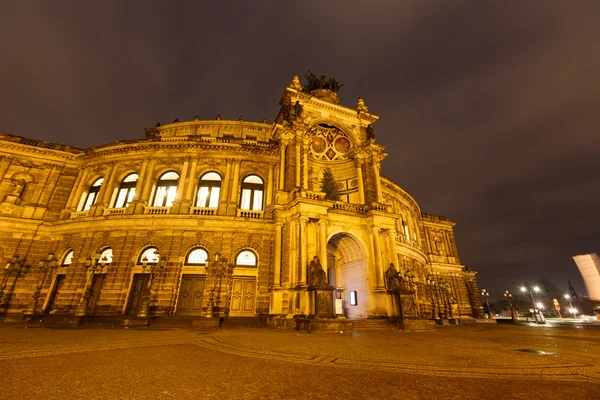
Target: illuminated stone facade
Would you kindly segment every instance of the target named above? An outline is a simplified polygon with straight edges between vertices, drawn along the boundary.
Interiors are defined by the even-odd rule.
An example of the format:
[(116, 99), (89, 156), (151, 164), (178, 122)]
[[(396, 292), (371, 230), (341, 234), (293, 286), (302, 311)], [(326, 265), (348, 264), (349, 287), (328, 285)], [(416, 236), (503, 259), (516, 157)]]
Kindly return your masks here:
[[(333, 316), (332, 297), (344, 298), (344, 315), (349, 318), (394, 317), (415, 320), (480, 317), (481, 310), (475, 273), (460, 264), (451, 220), (421, 212), (418, 203), (396, 183), (380, 174), (381, 161), (386, 157), (383, 146), (376, 142), (372, 128), (378, 117), (370, 113), (361, 98), (356, 109), (341, 106), (335, 93), (323, 89), (305, 93), (296, 76), (281, 98), (281, 108), (273, 124), (224, 120), (176, 122), (146, 130), (146, 138), (82, 149), (0, 134), (0, 260), (6, 265), (0, 284), (0, 312), (8, 315), (137, 316), (267, 316), (284, 319), (297, 315)], [(326, 167), (333, 172), (341, 200), (327, 200), (321, 191), (321, 178)], [(322, 275), (323, 270), (326, 282), (310, 282)], [(391, 262), (399, 272), (388, 270)]]

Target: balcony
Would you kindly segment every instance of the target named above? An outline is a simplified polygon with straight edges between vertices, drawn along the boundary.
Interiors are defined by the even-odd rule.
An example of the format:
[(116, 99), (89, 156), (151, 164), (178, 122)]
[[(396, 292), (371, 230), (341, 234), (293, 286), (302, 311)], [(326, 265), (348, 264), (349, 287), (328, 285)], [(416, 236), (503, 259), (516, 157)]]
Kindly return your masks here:
[(407, 238), (405, 234), (399, 233), (395, 233), (395, 241), (415, 248), (420, 250), (422, 248), (421, 247), (417, 241), (412, 239)]
[(168, 214), (171, 207), (169, 206), (148, 206), (144, 207), (144, 214), (153, 215), (164, 215)]
[(190, 214), (192, 215), (207, 216), (212, 216), (217, 215), (217, 208), (197, 207), (190, 207)]
[(126, 207), (122, 208), (110, 208), (104, 209), (104, 216), (109, 216), (124, 215), (126, 208)]
[(248, 210), (244, 210), (238, 209), (237, 212), (237, 217), (250, 218), (259, 219), (263, 218), (264, 214), (264, 211), (260, 210), (261, 211)]
[(71, 218), (75, 219), (76, 218), (83, 218), (88, 216), (89, 210), (85, 210), (83, 211), (74, 212), (71, 214)]

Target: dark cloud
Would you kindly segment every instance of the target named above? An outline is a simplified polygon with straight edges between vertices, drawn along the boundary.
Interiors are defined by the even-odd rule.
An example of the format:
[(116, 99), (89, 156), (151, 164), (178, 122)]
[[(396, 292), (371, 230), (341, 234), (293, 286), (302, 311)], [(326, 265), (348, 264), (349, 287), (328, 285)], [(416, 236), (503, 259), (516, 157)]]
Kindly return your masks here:
[(278, 110), (278, 99), (293, 74), (311, 70), (333, 76), (346, 84), (340, 93), (343, 104), (353, 107), (358, 96), (363, 96), (372, 112), (380, 116), (375, 135), (392, 156), (384, 162), (384, 172), (414, 195), (424, 211), (446, 215), (455, 220), (462, 261), (480, 272), (480, 283), (494, 293), (539, 276), (547, 276), (564, 288), (567, 277), (584, 290), (571, 255), (600, 251), (600, 191), (598, 187), (600, 142), (600, 81), (596, 78), (600, 67), (598, 2), (581, 0), (576, 7), (563, 1), (527, 2), (428, 1), (372, 2), (346, 0), (322, 2), (259, 1), (255, 2), (134, 1), (72, 2), (2, 2), (0, 11), (0, 131), (84, 147), (143, 135), (143, 128), (175, 119), (212, 118), (219, 113), (225, 118), (272, 119)]

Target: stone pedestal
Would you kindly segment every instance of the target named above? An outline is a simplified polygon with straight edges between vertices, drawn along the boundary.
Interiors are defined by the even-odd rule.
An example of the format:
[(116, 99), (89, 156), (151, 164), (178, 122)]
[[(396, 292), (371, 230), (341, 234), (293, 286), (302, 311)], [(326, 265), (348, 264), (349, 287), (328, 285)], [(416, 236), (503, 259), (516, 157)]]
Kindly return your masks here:
[(334, 318), (333, 295), (334, 287), (325, 284), (321, 285), (312, 285), (307, 288), (310, 294), (310, 310), (311, 314), (318, 318)]

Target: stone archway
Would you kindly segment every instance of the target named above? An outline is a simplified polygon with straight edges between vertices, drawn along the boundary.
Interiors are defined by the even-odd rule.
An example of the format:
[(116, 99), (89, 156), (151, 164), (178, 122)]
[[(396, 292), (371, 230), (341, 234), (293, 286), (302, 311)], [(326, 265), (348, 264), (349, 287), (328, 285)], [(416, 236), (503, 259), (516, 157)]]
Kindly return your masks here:
[(328, 258), (327, 262), (328, 268), (329, 284), (335, 287), (344, 287), (343, 295), (345, 316), (349, 318), (367, 318), (370, 304), (370, 292), (368, 286), (368, 272), (367, 263), (364, 253), (356, 239), (346, 233), (338, 233), (329, 239), (327, 246), (327, 250)]

